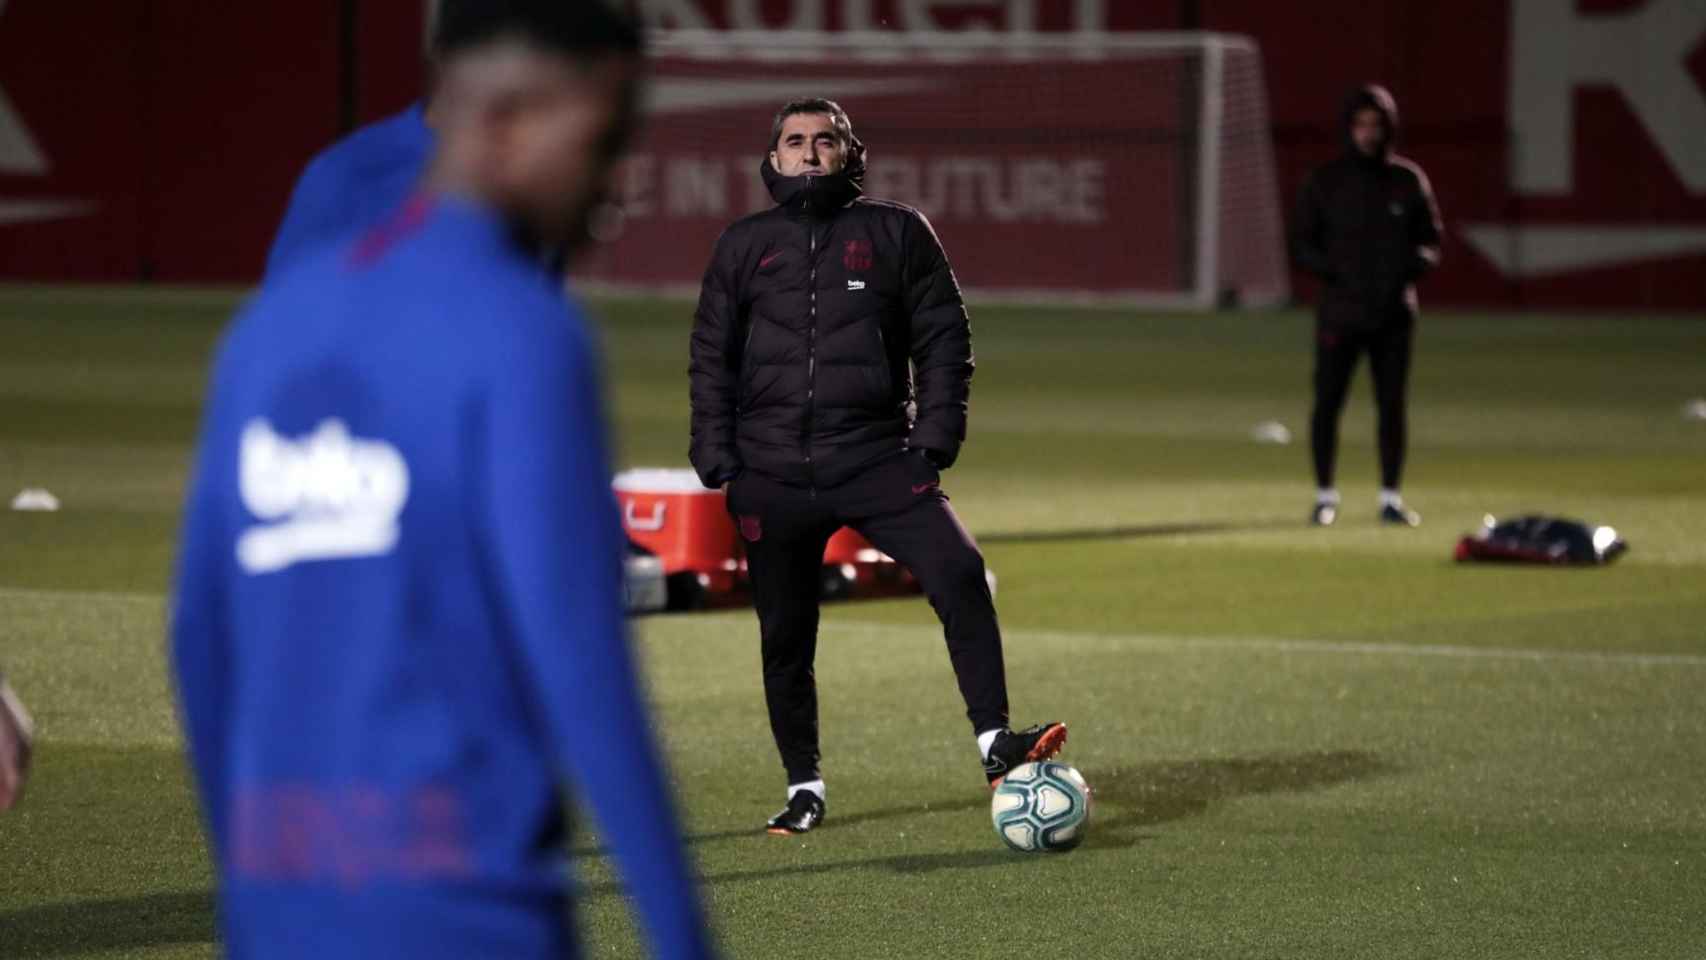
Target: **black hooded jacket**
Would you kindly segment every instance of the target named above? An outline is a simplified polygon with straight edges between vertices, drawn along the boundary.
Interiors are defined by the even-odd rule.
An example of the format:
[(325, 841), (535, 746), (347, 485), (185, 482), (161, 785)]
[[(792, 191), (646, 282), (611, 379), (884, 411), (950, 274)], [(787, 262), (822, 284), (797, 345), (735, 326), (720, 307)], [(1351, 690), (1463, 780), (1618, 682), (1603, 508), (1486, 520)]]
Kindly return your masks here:
[(842, 173), (813, 177), (783, 177), (763, 160), (761, 174), (777, 206), (734, 222), (718, 240), (703, 282), (690, 342), (691, 460), (703, 484), (714, 488), (746, 469), (797, 487), (834, 487), (875, 462), (914, 448), (942, 467), (951, 466), (965, 437), (972, 358), (969, 324), (956, 280), (933, 230), (921, 213), (901, 204), (861, 197), (864, 151), (857, 143)]
[[(1418, 165), (1391, 152), (1399, 127), (1397, 105), (1385, 88), (1371, 84), (1355, 90), (1346, 101), (1341, 121), (1346, 143), (1343, 155), (1311, 172), (1303, 186), (1289, 238), (1293, 262), (1325, 283), (1317, 316), (1321, 326), (1336, 329), (1372, 329), (1413, 320), (1418, 306), (1414, 282), (1439, 263), (1442, 226), (1439, 211), (1426, 176)], [(1385, 118), (1386, 136), (1382, 149), (1373, 157), (1362, 154), (1350, 140), (1351, 119), (1358, 110), (1373, 107)]]

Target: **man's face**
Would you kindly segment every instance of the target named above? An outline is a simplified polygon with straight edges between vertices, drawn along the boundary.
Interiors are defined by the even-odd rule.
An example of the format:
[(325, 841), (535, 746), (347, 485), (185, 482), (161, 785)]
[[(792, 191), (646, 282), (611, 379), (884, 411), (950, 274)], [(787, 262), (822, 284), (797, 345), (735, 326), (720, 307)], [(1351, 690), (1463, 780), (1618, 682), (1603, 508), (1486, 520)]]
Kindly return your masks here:
[(1353, 144), (1358, 151), (1366, 156), (1375, 157), (1381, 150), (1387, 135), (1383, 116), (1381, 112), (1371, 107), (1365, 107), (1355, 111), (1352, 116), (1350, 133)]
[(811, 176), (833, 174), (842, 170), (847, 160), (847, 149), (835, 132), (831, 118), (827, 114), (802, 113), (789, 116), (784, 121), (776, 147), (769, 155), (773, 167), (784, 176)]
[(528, 223), (541, 243), (552, 248), (568, 247), (584, 237), (587, 218), (600, 199), (609, 192), (612, 167), (617, 159), (625, 96), (638, 65), (632, 61), (613, 59), (583, 70), (560, 62), (535, 85), (508, 105), (501, 178), (510, 209)]

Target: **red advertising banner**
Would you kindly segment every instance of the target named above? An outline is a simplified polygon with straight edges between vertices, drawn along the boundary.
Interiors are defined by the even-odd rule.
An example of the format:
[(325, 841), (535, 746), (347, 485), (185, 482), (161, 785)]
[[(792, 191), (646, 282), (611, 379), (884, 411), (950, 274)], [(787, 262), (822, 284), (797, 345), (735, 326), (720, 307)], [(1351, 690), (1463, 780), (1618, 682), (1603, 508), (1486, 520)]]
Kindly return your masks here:
[[(759, 174), (776, 106), (806, 91), (830, 92), (848, 111), (869, 153), (866, 194), (919, 207), (932, 221), (964, 285), (987, 291), (1151, 293), (1184, 297), (1193, 283), (1190, 244), (1181, 242), (1180, 218), (1190, 216), (1195, 197), (1196, 141), (1180, 123), (1180, 103), (1196, 73), (1195, 53), (1188, 49), (1075, 61), (1050, 54), (1031, 59), (910, 60), (855, 69), (819, 58), (764, 64), (741, 57), (707, 60), (665, 55), (656, 61), (647, 134), (625, 167), (621, 234), (576, 271), (579, 276), (630, 286), (696, 285), (717, 235), (735, 219), (773, 205)], [(1134, 86), (1145, 92), (1116, 111), (1106, 109), (1106, 99), (1070, 93)]]
[[(213, 4), (191, 0), (117, 0), (94, 7), (44, 0), (0, 1), (0, 278), (45, 281), (136, 281), (246, 283), (255, 280), (293, 182), (308, 157), (338, 136), (340, 116), (340, 0), (304, 0), (290, 4)], [(421, 4), (393, 1), (399, 15), (412, 10), (412, 34), (401, 43), (358, 22), (359, 38), (375, 48), (396, 48), (397, 54), (370, 58), (395, 80), (371, 79), (372, 86), (389, 93), (406, 86), (405, 102), (418, 92)], [(396, 104), (371, 99), (370, 116)]]
[[(143, 82), (146, 52), (134, 39), (145, 35), (149, 24), (140, 4), (93, 17), (66, 4), (14, 2), (0, 8), (0, 277), (36, 279), (136, 279), (143, 238), (147, 89)], [(72, 40), (80, 49), (104, 55), (73, 56)]]
[(766, 30), (852, 32), (881, 30), (905, 33), (976, 32), (1011, 34), (1031, 32), (1091, 32), (1176, 29), (1183, 4), (1126, 0), (628, 0), (629, 7), (650, 28), (678, 30)]
[[(905, 39), (908, 50), (977, 35), (991, 42), (1203, 29), (1252, 37), (1262, 53), (1264, 94), (1281, 195), (1288, 203), (1307, 170), (1340, 150), (1338, 102), (1355, 83), (1382, 81), (1398, 98), (1406, 124), (1401, 149), (1427, 169), (1447, 220), (1446, 266), (1424, 284), (1423, 304), (1706, 310), (1706, 29), (1702, 0), (1325, 0), (1302, 6), (1254, 0), (1145, 4), (1100, 0), (630, 0), (654, 28), (719, 31), (819, 31)], [(0, 279), (252, 282), (300, 165), (338, 134), (342, 117), (375, 120), (419, 92), (422, 0), (315, 0), (287, 5), (115, 0), (98, 11), (48, 0), (0, 2)], [(937, 223), (956, 263), (966, 284), (1120, 291), (1171, 279), (1176, 288), (1202, 261), (1184, 233), (1204, 198), (1180, 187), (1186, 152), (1154, 144), (1156, 112), (1169, 105), (1175, 120), (1195, 92), (1167, 79), (1117, 79), (1086, 65), (1051, 74), (911, 55), (882, 62), (830, 58), (803, 64), (684, 64), (662, 75), (684, 99), (662, 102), (629, 175), (630, 217), (618, 246), (589, 266), (601, 278), (691, 285), (720, 226), (752, 207), (767, 112), (792, 95), (821, 92), (845, 101), (872, 146), (871, 191), (922, 205)], [(759, 84), (728, 103), (693, 101), (693, 80), (730, 98), (736, 72)], [(961, 81), (1009, 82), (1000, 98), (968, 96)], [(1046, 109), (1025, 85), (1057, 85)], [(690, 144), (671, 140), (662, 125), (693, 132)], [(1152, 244), (1143, 260), (1125, 253)]]

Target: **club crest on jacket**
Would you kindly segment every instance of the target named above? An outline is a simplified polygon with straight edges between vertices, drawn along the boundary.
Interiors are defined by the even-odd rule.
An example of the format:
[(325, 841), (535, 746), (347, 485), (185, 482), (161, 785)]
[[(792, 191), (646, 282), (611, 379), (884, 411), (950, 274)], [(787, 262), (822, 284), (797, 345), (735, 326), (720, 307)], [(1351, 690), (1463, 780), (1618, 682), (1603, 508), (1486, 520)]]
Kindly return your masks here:
[(873, 265), (873, 254), (871, 242), (865, 239), (854, 239), (845, 241), (843, 261), (845, 267), (851, 271), (862, 271), (869, 270)]

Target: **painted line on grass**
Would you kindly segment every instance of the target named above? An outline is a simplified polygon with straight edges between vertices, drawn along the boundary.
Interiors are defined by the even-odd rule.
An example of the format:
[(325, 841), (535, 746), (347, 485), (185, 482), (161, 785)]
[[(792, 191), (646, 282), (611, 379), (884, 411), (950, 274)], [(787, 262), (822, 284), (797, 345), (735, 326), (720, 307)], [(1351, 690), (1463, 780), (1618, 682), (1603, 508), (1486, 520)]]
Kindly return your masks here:
[[(1074, 640), (1171, 648), (1210, 648), (1281, 652), (1554, 663), (1559, 662), (1640, 666), (1706, 667), (1706, 655), (1608, 652), (1461, 646), (1455, 645), (1330, 641), (1254, 636), (1200, 636), (1163, 634), (1014, 630), (1004, 630), (1004, 636), (1050, 642)], [(163, 595), (152, 593), (37, 589), (0, 587), (0, 600), (50, 600), (77, 599), (158, 605), (166, 602)], [(859, 621), (822, 622), (820, 629), (841, 632), (880, 632), (937, 635), (940, 628)], [(720, 611), (686, 617), (644, 618), (647, 627), (669, 627), (710, 620), (746, 621), (746, 611)]]
[(165, 600), (164, 594), (141, 592), (95, 591), (68, 589), (64, 590), (0, 587), (0, 600), (63, 600), (70, 599), (132, 603), (163, 604)]
[[(1345, 642), (1251, 636), (1198, 636), (1155, 634), (1084, 633), (1060, 631), (1004, 630), (1004, 636), (1050, 642), (1074, 640), (1169, 648), (1210, 648), (1282, 653), (1352, 654), (1377, 656), (1556, 663), (1579, 663), (1604, 665), (1706, 667), (1706, 655), (1638, 653), (1458, 646), (1454, 645)], [(823, 623), (820, 629), (839, 631), (863, 631), (940, 634), (938, 628), (851, 621)]]

